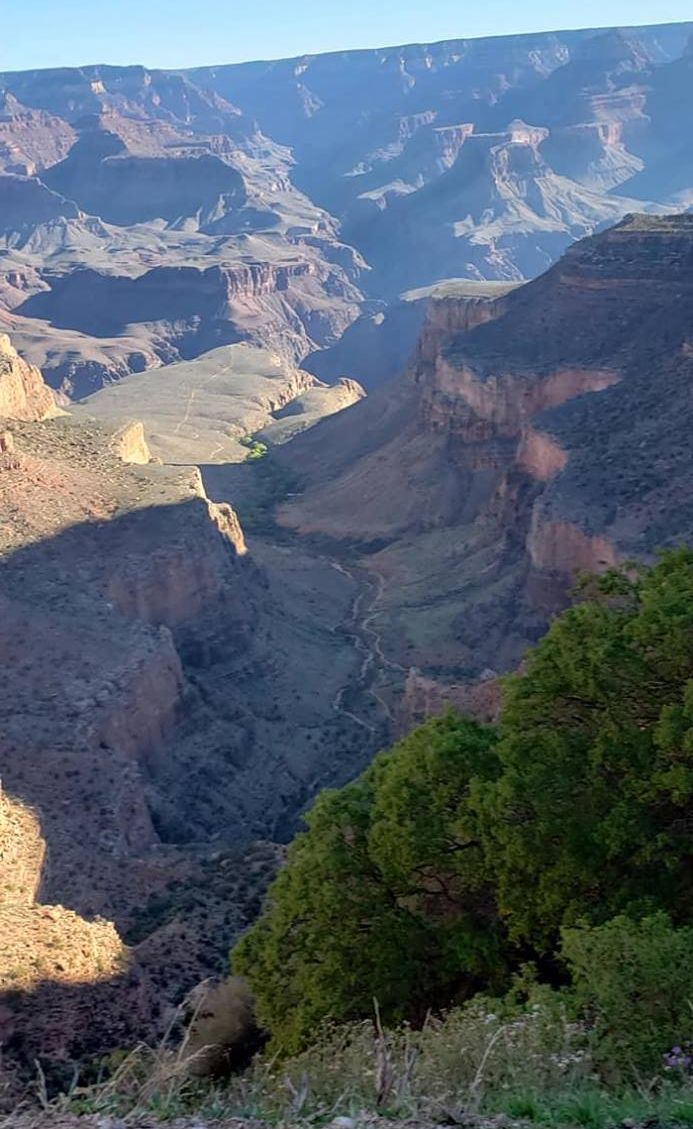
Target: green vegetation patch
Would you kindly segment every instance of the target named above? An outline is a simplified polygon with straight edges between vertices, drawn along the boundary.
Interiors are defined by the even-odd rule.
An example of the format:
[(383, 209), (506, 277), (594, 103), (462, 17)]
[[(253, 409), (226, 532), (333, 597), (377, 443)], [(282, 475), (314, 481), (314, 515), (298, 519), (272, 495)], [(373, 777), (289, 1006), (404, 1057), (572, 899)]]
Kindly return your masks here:
[(248, 449), (248, 453), (245, 461), (250, 462), (257, 461), (264, 458), (267, 454), (268, 450), (268, 445), (256, 439), (252, 436), (245, 436), (238, 441), (241, 445)]

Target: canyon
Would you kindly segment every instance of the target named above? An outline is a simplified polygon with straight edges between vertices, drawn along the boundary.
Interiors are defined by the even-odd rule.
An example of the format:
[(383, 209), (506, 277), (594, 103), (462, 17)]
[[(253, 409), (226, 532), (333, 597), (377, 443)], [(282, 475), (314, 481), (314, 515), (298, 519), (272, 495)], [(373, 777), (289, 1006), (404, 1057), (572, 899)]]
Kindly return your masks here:
[[(210, 501), (197, 468), (166, 466), (151, 457), (141, 424), (115, 425), (62, 412), (38, 374), (0, 337), (0, 584), (2, 691), (0, 698), (0, 854), (6, 903), (0, 906), (0, 935), (7, 943), (0, 978), (4, 1048), (27, 1063), (33, 1054), (72, 1061), (88, 1044), (94, 1053), (167, 1025), (171, 1006), (205, 976), (224, 969), (229, 939), (251, 920), (281, 854), (273, 843), (287, 839), (303, 804), (324, 784), (345, 781), (372, 756), (383, 728), (354, 716), (338, 701), (361, 661), (341, 629), (350, 616), (355, 584), (325, 559), (271, 545), (251, 555), (232, 506)], [(93, 1006), (103, 1018), (86, 1032), (81, 1017)], [(44, 999), (46, 1016), (38, 1023), (35, 1001)]]
[(329, 382), (344, 375), (370, 387), (399, 372), (414, 344), (422, 313), (400, 297), (450, 278), (520, 282), (545, 270), (576, 239), (612, 224), (630, 212), (686, 208), (693, 200), (687, 107), (693, 92), (692, 23), (466, 40), (174, 72), (131, 66), (0, 73), (0, 322), (25, 358), (41, 368), (50, 385), (76, 400), (132, 373), (193, 359), (216, 348), (242, 343), (268, 348)]
[[(181, 998), (203, 978), (224, 974), (229, 944), (251, 921), (304, 811), (319, 790), (351, 780), (384, 744), (449, 703), (488, 721), (499, 712), (499, 676), (513, 669), (570, 597), (577, 576), (692, 539), (693, 468), (690, 456), (693, 271), (693, 186), (688, 109), (693, 91), (693, 24), (473, 40), (178, 72), (107, 66), (0, 75), (0, 768), (0, 941), (13, 960), (0, 968), (0, 1043), (18, 1066), (40, 1058), (64, 1064), (162, 1033)], [(85, 1037), (84, 1014), (99, 1015)]]

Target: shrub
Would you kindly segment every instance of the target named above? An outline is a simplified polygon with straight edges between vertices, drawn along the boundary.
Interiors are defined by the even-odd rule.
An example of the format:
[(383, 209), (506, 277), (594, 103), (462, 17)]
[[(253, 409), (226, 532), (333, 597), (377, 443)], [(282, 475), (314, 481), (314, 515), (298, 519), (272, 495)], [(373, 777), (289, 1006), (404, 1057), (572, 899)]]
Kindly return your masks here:
[(693, 1036), (693, 928), (675, 929), (666, 914), (660, 913), (636, 922), (622, 915), (599, 927), (580, 926), (563, 930), (562, 954), (571, 972), (575, 1005), (592, 1030), (592, 1052), (595, 1063), (604, 1077), (611, 1082), (639, 1082), (661, 1073), (667, 1064), (665, 1056), (674, 1046), (683, 1044)]
[(420, 728), (374, 762), (362, 777), (342, 790), (322, 793), (307, 817), (308, 830), (291, 845), (287, 865), (273, 884), (262, 917), (232, 952), (232, 968), (247, 978), (256, 995), (259, 1021), (270, 1029), (273, 1049), (293, 1054), (314, 1039), (319, 1025), (328, 1020), (341, 1021), (370, 1015), (377, 997), (385, 1021), (423, 1020), (428, 1009), (470, 996), (480, 985), (502, 983), (505, 966), (504, 944), (486, 875), (468, 789), (473, 775), (487, 779), (496, 769), (493, 731), (450, 715)]
[(622, 912), (638, 916), (664, 908), (680, 923), (693, 919), (693, 884), (690, 879), (690, 807), (693, 796), (693, 551), (682, 549), (664, 554), (656, 567), (633, 574), (614, 572), (593, 581), (589, 599), (560, 616), (530, 655), (524, 672), (507, 680), (497, 753), (502, 767), (497, 781), (477, 788), (477, 800), (488, 858), (496, 874), (498, 901), (513, 934), (546, 951), (557, 942), (559, 928), (585, 918), (598, 924)]

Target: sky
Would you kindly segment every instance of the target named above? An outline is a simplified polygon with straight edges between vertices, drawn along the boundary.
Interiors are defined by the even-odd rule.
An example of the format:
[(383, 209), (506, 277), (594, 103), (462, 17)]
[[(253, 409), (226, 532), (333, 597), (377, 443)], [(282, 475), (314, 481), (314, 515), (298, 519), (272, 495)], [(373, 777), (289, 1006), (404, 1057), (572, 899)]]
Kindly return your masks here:
[(553, 29), (693, 20), (692, 0), (549, 0), (239, 0), (0, 0), (0, 71), (99, 63), (134, 64), (169, 68), (282, 57), (327, 51)]

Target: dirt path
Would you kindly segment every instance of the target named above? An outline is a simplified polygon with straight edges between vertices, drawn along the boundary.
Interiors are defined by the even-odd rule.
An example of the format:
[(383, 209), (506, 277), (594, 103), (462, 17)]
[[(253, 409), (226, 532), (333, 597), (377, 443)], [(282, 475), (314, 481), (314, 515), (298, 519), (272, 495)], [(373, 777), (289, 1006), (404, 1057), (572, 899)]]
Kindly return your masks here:
[[(355, 685), (373, 698), (389, 723), (394, 720), (390, 706), (378, 689), (379, 678), (384, 669), (406, 675), (409, 671), (400, 664), (388, 659), (383, 650), (381, 634), (373, 625), (382, 612), (379, 606), (383, 597), (385, 584), (384, 579), (379, 573), (369, 573), (366, 588), (362, 576), (357, 575), (364, 570), (351, 569), (335, 558), (325, 558), (334, 569), (357, 585), (360, 589), (353, 602), (349, 619), (346, 625), (347, 633), (363, 656), (361, 665)], [(344, 708), (344, 698), (354, 687), (353, 682), (341, 688), (333, 702), (334, 710), (343, 714), (374, 734), (378, 727)]]

